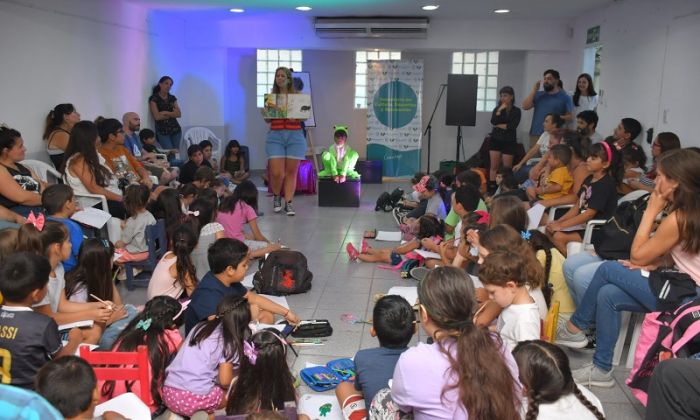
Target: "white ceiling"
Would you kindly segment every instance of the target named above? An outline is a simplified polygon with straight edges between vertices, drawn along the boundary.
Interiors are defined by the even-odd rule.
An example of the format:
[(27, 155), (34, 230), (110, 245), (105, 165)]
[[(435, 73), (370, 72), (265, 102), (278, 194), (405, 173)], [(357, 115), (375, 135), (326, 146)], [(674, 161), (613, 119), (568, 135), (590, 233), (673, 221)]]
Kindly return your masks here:
[[(229, 8), (242, 8), (246, 10), (245, 14), (277, 14), (286, 12), (314, 16), (419, 16), (446, 19), (482, 19), (486, 18), (513, 19), (570, 19), (590, 10), (605, 6), (618, 0), (125, 0), (142, 5), (154, 10), (187, 10), (227, 14), (232, 17), (241, 15), (227, 12)], [(427, 4), (440, 4), (439, 10), (429, 12), (423, 11), (420, 7)], [(302, 5), (312, 6), (313, 10), (309, 12), (297, 12), (294, 7)], [(494, 15), (493, 10), (499, 8), (511, 9), (511, 13), (503, 15)]]

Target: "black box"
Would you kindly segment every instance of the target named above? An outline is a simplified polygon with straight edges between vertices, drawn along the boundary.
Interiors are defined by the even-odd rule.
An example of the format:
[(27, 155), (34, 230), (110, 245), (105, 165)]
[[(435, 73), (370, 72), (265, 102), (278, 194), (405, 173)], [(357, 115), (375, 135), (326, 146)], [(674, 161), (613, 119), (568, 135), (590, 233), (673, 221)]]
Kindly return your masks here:
[(360, 207), (361, 184), (359, 180), (347, 180), (343, 183), (337, 183), (331, 178), (319, 178), (318, 183), (318, 203), (319, 207)]
[(356, 171), (360, 173), (362, 183), (371, 184), (382, 184), (383, 168), (382, 161), (358, 161), (356, 164)]

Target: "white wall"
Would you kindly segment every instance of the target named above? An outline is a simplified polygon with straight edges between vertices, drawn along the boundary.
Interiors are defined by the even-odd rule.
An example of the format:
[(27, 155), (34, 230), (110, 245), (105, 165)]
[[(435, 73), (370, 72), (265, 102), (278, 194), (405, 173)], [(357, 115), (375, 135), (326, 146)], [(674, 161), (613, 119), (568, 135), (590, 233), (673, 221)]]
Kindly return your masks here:
[[(573, 73), (569, 74), (568, 78), (574, 78), (581, 67), (585, 45), (586, 29), (600, 24), (600, 42), (602, 46), (601, 71), (601, 103), (597, 109), (600, 115), (599, 132), (604, 135), (610, 134), (622, 117), (636, 117), (645, 129), (654, 128), (656, 133), (660, 131), (673, 131), (680, 135), (683, 146), (700, 146), (700, 139), (697, 135), (697, 97), (700, 92), (700, 82), (697, 76), (697, 70), (700, 66), (700, 50), (697, 45), (700, 38), (700, 3), (693, 0), (668, 0), (661, 2), (653, 0), (630, 0), (612, 3), (609, 7), (583, 15), (575, 20), (572, 47)], [(662, 122), (665, 109), (668, 123)]]
[(147, 37), (146, 12), (138, 6), (109, 1), (69, 0), (35, 1), (21, 0), (13, 2), (0, 2), (0, 54), (3, 63), (0, 84), (3, 99), (0, 103), (0, 120), (21, 132), (28, 150), (27, 156), (47, 160), (45, 145), (41, 140), (46, 115), (57, 103), (68, 102), (74, 104), (84, 119), (93, 119), (99, 115), (120, 118), (125, 111), (146, 112), (147, 87), (146, 72)]

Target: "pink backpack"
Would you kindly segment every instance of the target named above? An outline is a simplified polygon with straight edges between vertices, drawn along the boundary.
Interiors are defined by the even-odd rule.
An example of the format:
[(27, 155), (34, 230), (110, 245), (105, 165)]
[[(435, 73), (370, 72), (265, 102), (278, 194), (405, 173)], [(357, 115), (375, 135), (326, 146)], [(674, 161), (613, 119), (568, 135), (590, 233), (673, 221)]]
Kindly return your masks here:
[(700, 352), (700, 298), (680, 306), (674, 312), (653, 312), (646, 315), (643, 322), (639, 339), (635, 354), (634, 365), (626, 382), (632, 393), (643, 405), (647, 404), (647, 391), (655, 368), (659, 362), (675, 357), (687, 358), (695, 355)]

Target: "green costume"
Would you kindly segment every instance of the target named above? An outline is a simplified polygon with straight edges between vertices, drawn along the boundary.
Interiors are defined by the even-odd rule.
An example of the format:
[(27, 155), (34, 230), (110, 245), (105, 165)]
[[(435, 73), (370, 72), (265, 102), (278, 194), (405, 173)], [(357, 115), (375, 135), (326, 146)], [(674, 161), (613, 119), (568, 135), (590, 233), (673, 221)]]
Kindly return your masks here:
[[(318, 177), (328, 177), (345, 176), (350, 179), (360, 179), (360, 174), (355, 170), (355, 166), (359, 158), (359, 154), (348, 145), (346, 140), (341, 152), (345, 152), (339, 162), (338, 159), (338, 148), (334, 139), (334, 144), (331, 145), (328, 150), (323, 152), (321, 156), (324, 169), (318, 173)], [(344, 134), (347, 140), (348, 128), (345, 126), (334, 126), (334, 138)]]

